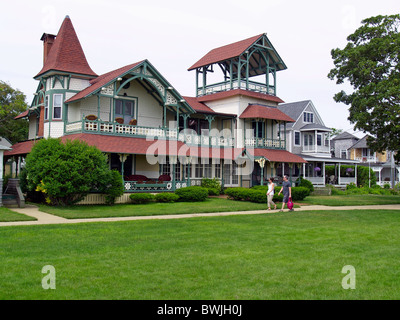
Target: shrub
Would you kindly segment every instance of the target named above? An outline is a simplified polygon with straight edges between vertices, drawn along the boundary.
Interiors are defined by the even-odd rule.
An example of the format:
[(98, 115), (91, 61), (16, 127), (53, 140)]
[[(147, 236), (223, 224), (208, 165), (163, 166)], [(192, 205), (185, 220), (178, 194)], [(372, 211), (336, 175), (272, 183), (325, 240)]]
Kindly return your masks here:
[(217, 178), (210, 179), (208, 178), (203, 178), (201, 184), (202, 187), (209, 189), (209, 195), (217, 195), (221, 194), (221, 184), (219, 179)]
[(166, 203), (170, 203), (175, 202), (179, 200), (179, 195), (178, 195), (174, 193), (160, 193), (155, 195), (155, 200), (158, 202)]
[(383, 188), (386, 189), (390, 189), (390, 184), (384, 184)]
[(225, 194), (227, 194), (230, 199), (237, 200), (244, 200), (248, 202), (251, 191), (251, 189), (240, 187), (237, 187), (233, 188), (228, 188), (225, 190)]
[[(231, 199), (248, 201), (262, 203), (267, 202), (267, 195), (266, 197), (267, 188), (265, 187), (257, 186), (250, 189), (238, 187), (239, 188), (228, 188), (225, 192), (229, 197)], [(309, 195), (310, 192), (308, 188), (302, 187), (292, 187), (292, 200), (297, 201), (302, 200)], [(278, 196), (279, 190), (280, 192), (281, 187), (276, 187), (274, 196), (273, 201), (281, 202), (283, 199), (283, 194)]]
[(346, 190), (355, 189), (357, 189), (357, 185), (354, 183), (350, 183), (346, 185)]
[(41, 140), (35, 144), (26, 159), (27, 183), (27, 191), (33, 191), (38, 190), (44, 194), (48, 203), (52, 205), (70, 205), (82, 200), (91, 190), (96, 191), (104, 194), (110, 181), (110, 171), (106, 156), (97, 148), (79, 140), (72, 141), (68, 140), (63, 144), (60, 139), (49, 138)]
[(304, 177), (299, 177), (299, 183), (298, 187), (304, 187), (308, 189), (309, 189), (310, 193), (314, 191), (314, 187), (311, 181), (308, 180), (303, 178)]
[(208, 190), (209, 189), (198, 186), (190, 186), (192, 187), (187, 187), (178, 189), (174, 192), (179, 196), (179, 201), (190, 202), (195, 202), (204, 201), (207, 199), (208, 195)]
[(123, 195), (124, 191), (124, 187), (121, 174), (117, 171), (113, 169), (110, 173), (109, 182), (106, 188), (105, 192), (106, 196), (105, 195), (106, 204), (112, 205), (115, 203), (115, 199), (120, 196)]
[(132, 201), (133, 204), (143, 204), (148, 203), (154, 200), (155, 196), (153, 194), (147, 193), (133, 193), (135, 194), (131, 194), (129, 197)]
[(211, 196), (219, 196), (220, 194), (220, 190), (219, 190), (216, 188), (207, 188), (208, 192), (208, 195)]

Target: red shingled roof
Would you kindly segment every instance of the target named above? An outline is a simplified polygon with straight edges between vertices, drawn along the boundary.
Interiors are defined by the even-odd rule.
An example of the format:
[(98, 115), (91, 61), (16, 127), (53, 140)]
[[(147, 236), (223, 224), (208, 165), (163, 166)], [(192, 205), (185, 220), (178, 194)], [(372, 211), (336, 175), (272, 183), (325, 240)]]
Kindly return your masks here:
[(36, 78), (48, 71), (53, 70), (86, 75), (94, 77), (97, 77), (97, 74), (93, 72), (88, 63), (73, 26), (70, 18), (67, 16), (64, 20), (48, 55), (45, 63), (42, 69), (35, 77)]
[(243, 119), (248, 118), (273, 119), (276, 120), (291, 122), (296, 122), (293, 119), (275, 107), (272, 107), (252, 104), (247, 107), (239, 117)]
[(20, 142), (15, 144), (10, 147), (13, 149), (4, 152), (4, 156), (9, 156), (29, 154), (33, 146), (38, 140), (30, 140), (28, 141)]
[(297, 155), (285, 150), (269, 149), (262, 149), (256, 148), (258, 149), (247, 149), (248, 152), (256, 157), (265, 157), (268, 161), (273, 162), (294, 163), (306, 163), (308, 162), (301, 157)]
[(267, 101), (278, 103), (283, 103), (284, 101), (279, 98), (278, 97), (262, 93), (247, 90), (239, 89), (233, 89), (235, 90), (224, 91), (199, 97), (196, 99), (200, 102), (214, 101), (226, 98), (237, 95), (241, 95), (260, 99)]
[(29, 113), (29, 110), (27, 110), (25, 111), (18, 115), (19, 116), (14, 117), (15, 120), (22, 118), (27, 117)]
[(95, 91), (99, 89), (116, 78), (122, 75), (143, 62), (145, 60), (138, 62), (137, 62), (106, 73), (90, 81), (91, 86), (88, 87), (78, 93), (70, 98), (64, 103), (68, 103), (73, 102), (79, 100), (88, 96)]
[(239, 56), (241, 54), (260, 38), (264, 34), (262, 34), (243, 40), (214, 49), (210, 51), (198, 61), (188, 69), (189, 71), (200, 67), (212, 64), (232, 58)]

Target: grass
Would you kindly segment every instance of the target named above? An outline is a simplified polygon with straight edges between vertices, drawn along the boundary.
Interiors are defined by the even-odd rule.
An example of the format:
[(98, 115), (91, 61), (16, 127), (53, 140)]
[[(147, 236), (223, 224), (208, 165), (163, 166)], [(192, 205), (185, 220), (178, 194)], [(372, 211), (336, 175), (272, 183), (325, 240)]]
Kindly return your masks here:
[[(27, 226), (0, 228), (0, 299), (180, 299), (184, 300), (207, 299), (400, 299), (400, 289), (398, 259), (400, 252), (400, 218), (399, 211), (366, 210), (362, 211), (319, 211), (295, 213), (270, 213), (263, 215), (252, 215), (163, 220), (156, 220), (68, 225)], [(54, 265), (56, 272), (56, 290), (42, 290), (41, 281), (44, 276), (41, 272), (44, 265)], [(353, 265), (356, 271), (356, 290), (344, 290), (341, 285), (344, 276), (341, 272), (344, 265)]]
[(17, 213), (9, 209), (4, 207), (0, 207), (0, 222), (22, 221), (35, 221), (36, 219), (32, 217), (27, 216), (19, 213)]
[(40, 210), (44, 212), (69, 219), (114, 217), (137, 216), (163, 215), (174, 214), (206, 213), (217, 212), (238, 211), (263, 210), (267, 210), (267, 204), (228, 200), (224, 198), (209, 198), (203, 202), (187, 202), (165, 203), (153, 203), (137, 205), (129, 204), (120, 204), (112, 206), (99, 205), (83, 206), (53, 207), (44, 205), (40, 205)]
[(399, 204), (400, 204), (400, 195), (377, 195), (371, 194), (363, 195), (351, 194), (349, 195), (342, 195), (320, 196), (307, 196), (304, 200), (299, 202), (300, 203), (315, 205), (338, 206), (348, 206), (371, 205)]

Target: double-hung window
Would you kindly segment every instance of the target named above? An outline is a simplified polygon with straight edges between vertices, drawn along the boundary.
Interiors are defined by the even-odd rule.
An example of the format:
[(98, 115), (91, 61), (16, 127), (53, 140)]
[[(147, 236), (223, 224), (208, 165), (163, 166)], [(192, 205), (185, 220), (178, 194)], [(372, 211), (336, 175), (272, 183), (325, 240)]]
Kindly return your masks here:
[(299, 146), (301, 145), (300, 134), (300, 132), (299, 131), (295, 131), (294, 134), (294, 145)]
[(49, 110), (49, 97), (47, 94), (45, 97), (44, 112), (44, 120), (48, 120)]
[(61, 119), (62, 117), (62, 101), (63, 95), (61, 94), (54, 94), (53, 97), (53, 119)]
[(309, 112), (304, 112), (303, 118), (303, 122), (309, 123), (313, 123), (314, 121), (313, 113)]

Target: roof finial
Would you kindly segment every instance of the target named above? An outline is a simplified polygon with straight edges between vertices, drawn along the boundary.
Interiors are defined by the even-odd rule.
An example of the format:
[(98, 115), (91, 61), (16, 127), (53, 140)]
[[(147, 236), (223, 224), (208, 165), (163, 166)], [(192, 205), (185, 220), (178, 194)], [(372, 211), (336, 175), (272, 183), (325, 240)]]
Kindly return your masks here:
[(70, 19), (69, 15), (66, 15), (65, 18), (68, 19), (66, 18)]

